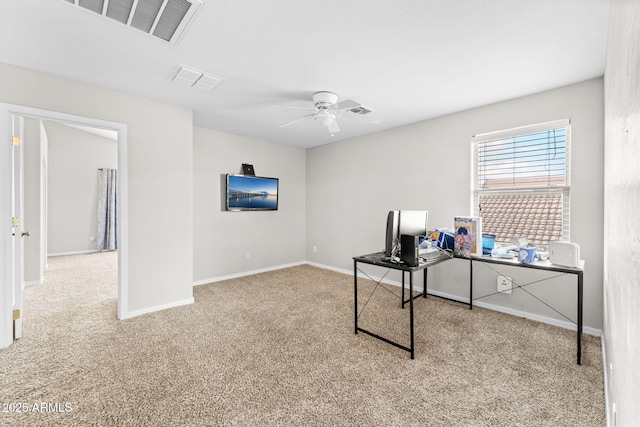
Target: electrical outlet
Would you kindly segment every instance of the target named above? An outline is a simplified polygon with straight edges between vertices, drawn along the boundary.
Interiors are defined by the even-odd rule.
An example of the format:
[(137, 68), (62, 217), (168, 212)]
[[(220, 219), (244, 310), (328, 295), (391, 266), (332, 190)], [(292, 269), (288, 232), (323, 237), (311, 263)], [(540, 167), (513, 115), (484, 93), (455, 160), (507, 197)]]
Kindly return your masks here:
[(317, 252), (317, 247), (315, 246), (314, 245), (312, 249), (314, 254), (315, 253)]
[(509, 277), (502, 276), (498, 276), (497, 279), (497, 292), (508, 294), (512, 294), (512, 279)]
[(250, 260), (251, 258), (251, 254), (250, 252), (246, 252), (246, 256), (245, 254), (246, 260)]

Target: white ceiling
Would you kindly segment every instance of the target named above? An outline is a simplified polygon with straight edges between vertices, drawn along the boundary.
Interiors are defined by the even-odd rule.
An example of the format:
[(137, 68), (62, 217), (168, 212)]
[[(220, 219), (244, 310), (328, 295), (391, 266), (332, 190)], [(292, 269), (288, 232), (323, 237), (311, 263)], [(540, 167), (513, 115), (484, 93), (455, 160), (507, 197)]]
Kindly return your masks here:
[[(301, 147), (312, 147), (603, 76), (609, 0), (334, 0), (312, 1), (288, 0), (203, 0), (203, 5), (178, 43), (174, 45), (61, 0), (0, 0), (0, 62), (16, 65), (192, 108), (195, 126)], [(340, 100), (351, 99), (374, 111), (381, 124), (345, 118), (338, 121), (342, 130), (331, 137), (327, 129), (307, 119), (279, 129), (277, 125), (309, 112), (281, 106), (310, 106), (314, 91), (332, 91), (340, 94)], [(169, 81), (179, 63), (225, 78), (223, 83), (207, 94)]]

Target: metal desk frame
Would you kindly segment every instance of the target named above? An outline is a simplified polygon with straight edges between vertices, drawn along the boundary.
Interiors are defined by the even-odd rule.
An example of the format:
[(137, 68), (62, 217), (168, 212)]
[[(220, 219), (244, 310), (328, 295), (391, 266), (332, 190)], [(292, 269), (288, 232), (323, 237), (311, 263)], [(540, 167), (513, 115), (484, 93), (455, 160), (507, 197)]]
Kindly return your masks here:
[[(569, 267), (565, 267), (552, 264), (548, 261), (538, 261), (528, 264), (521, 263), (514, 259), (508, 259), (494, 258), (487, 256), (473, 256), (469, 257), (456, 256), (456, 258), (469, 259), (470, 271), (470, 291), (469, 303), (471, 309), (474, 300), (473, 293), (473, 261), (478, 262), (525, 268), (535, 269), (566, 274), (575, 274), (577, 278), (577, 322), (575, 322), (577, 327), (577, 364), (581, 366), (582, 344), (583, 316), (583, 272), (584, 264), (579, 268)], [(521, 289), (533, 296), (523, 288), (531, 284), (553, 279), (553, 277), (544, 279), (519, 285), (514, 282), (514, 287)], [(499, 293), (498, 292), (474, 298), (478, 299)], [(555, 311), (557, 310), (540, 300)], [(571, 321), (561, 313), (559, 314)]]
[[(397, 347), (410, 353), (411, 359), (414, 359), (415, 352), (414, 329), (414, 299), (420, 297), (427, 298), (427, 268), (452, 258), (449, 255), (437, 252), (428, 255), (425, 263), (415, 267), (410, 267), (403, 264), (397, 264), (381, 260), (385, 254), (381, 252), (354, 257), (354, 333), (362, 332), (382, 341)], [(401, 304), (402, 308), (409, 302), (410, 332), (410, 347), (406, 346), (362, 328), (358, 326), (358, 293), (357, 289), (358, 275), (358, 263), (372, 265), (402, 272), (402, 291)], [(576, 275), (577, 281), (577, 319), (576, 356), (577, 364), (581, 366), (583, 322), (583, 302), (584, 288), (583, 282), (584, 264), (580, 268), (566, 267), (554, 265), (547, 261), (539, 261), (529, 264), (524, 264), (512, 259), (503, 259), (484, 256), (476, 256), (466, 257), (456, 256), (455, 258), (469, 260), (470, 271), (469, 290), (469, 308), (472, 309), (474, 299), (480, 299), (496, 293), (494, 293), (474, 298), (473, 293), (473, 261), (478, 262), (525, 268)], [(421, 293), (413, 295), (414, 272), (423, 270), (423, 289)], [(409, 299), (405, 301), (405, 273), (409, 273)], [(514, 283), (515, 287), (526, 291), (524, 287), (541, 281), (554, 279), (550, 277), (545, 279), (523, 284)], [(376, 283), (378, 284), (383, 280), (381, 279)]]
[[(383, 261), (384, 253), (380, 252), (371, 254), (354, 257), (354, 315), (355, 334), (362, 332), (382, 341), (397, 347), (410, 353), (411, 359), (414, 359), (415, 352), (414, 331), (414, 299), (420, 296), (427, 298), (427, 268), (445, 261), (451, 259), (449, 255), (438, 252), (434, 252), (427, 254), (425, 262), (415, 267)], [(402, 271), (402, 308), (404, 308), (405, 303), (409, 302), (410, 332), (410, 347), (406, 346), (359, 327), (358, 324), (358, 294), (357, 290), (358, 272), (358, 263), (372, 265), (395, 270)], [(414, 273), (423, 269), (423, 292), (413, 296)], [(409, 299), (405, 300), (404, 294), (405, 284), (405, 273), (409, 273)], [(380, 284), (381, 278), (376, 284)]]

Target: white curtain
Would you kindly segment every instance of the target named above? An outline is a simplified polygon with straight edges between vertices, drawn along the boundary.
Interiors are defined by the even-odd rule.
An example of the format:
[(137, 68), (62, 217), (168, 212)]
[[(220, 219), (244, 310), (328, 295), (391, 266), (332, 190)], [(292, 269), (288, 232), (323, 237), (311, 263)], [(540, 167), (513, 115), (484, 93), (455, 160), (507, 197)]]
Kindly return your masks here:
[(98, 218), (98, 227), (97, 250), (117, 250), (117, 225), (116, 221), (117, 215), (117, 169), (99, 169)]

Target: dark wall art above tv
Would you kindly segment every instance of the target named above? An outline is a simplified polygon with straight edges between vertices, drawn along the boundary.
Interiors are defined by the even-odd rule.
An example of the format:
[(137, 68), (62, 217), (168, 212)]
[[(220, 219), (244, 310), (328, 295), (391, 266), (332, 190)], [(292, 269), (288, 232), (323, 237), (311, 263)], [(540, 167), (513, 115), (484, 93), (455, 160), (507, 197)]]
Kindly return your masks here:
[(279, 182), (278, 178), (273, 178), (228, 174), (226, 176), (226, 209), (229, 211), (254, 210), (278, 210), (278, 192)]

